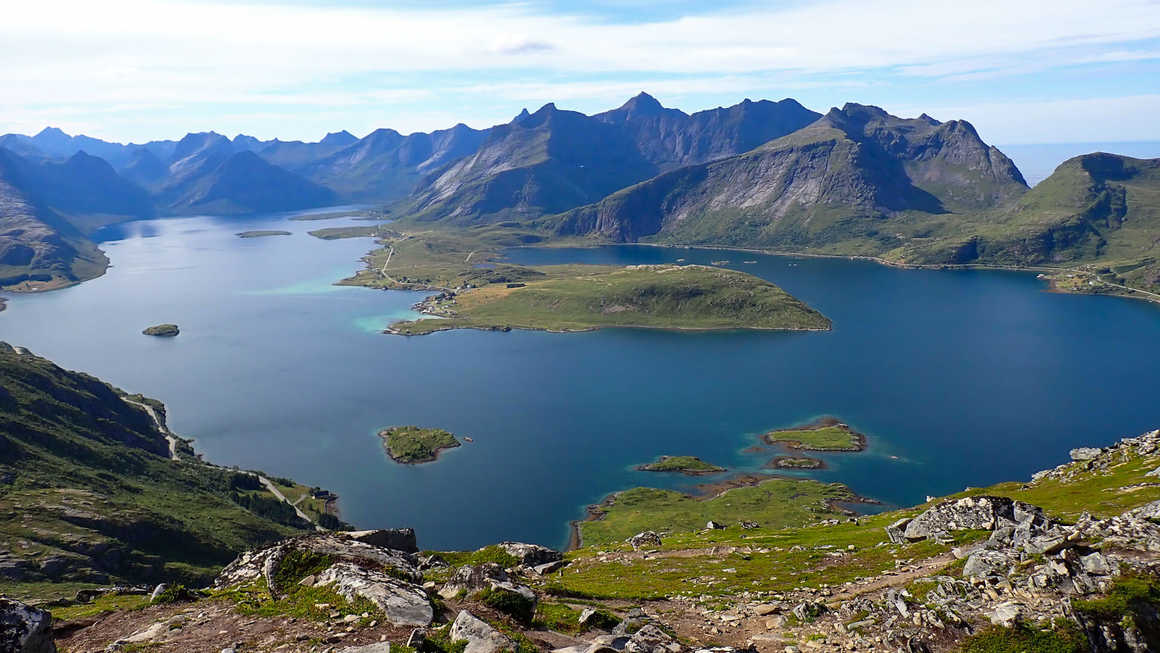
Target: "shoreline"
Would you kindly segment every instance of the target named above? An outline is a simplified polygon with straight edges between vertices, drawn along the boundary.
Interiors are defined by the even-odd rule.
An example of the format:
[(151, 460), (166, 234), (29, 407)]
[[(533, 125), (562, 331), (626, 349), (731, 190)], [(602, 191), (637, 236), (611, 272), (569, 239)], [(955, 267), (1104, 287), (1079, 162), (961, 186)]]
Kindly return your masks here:
[(389, 436), (385, 434), (388, 429), (380, 429), (377, 434), (382, 443), (382, 446), (389, 459), (398, 464), (411, 466), (430, 463), (437, 462), (444, 451), (455, 449), (462, 447), (464, 443), (455, 438), (455, 445), (437, 447), (431, 456), (425, 458), (413, 460), (403, 460), (396, 457), (391, 453), (388, 440)]

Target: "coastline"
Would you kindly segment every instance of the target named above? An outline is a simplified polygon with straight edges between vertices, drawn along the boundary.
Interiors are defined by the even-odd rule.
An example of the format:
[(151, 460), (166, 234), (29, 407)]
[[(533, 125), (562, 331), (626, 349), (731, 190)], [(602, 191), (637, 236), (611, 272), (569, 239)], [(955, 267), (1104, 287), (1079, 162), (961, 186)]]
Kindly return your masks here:
[[(839, 254), (830, 254), (770, 249), (737, 247), (710, 245), (692, 245), (638, 242), (632, 243), (608, 242), (586, 246), (565, 245), (561, 247), (595, 248), (605, 246), (642, 246), (678, 249), (697, 249), (746, 252), (774, 256), (804, 258), (837, 259), (856, 261), (865, 261), (899, 269), (922, 270), (977, 270), (1049, 273), (1054, 274), (1076, 272), (1076, 268), (1035, 265), (1024, 266), (991, 264), (960, 264), (938, 263), (926, 264), (898, 262), (871, 255)], [(1126, 293), (1112, 293), (1078, 292), (1057, 288), (1053, 280), (1047, 279), (1049, 286), (1047, 291), (1060, 294), (1122, 297), (1160, 304), (1160, 294), (1126, 286), (1112, 286), (1125, 289)]]
[[(837, 452), (857, 453), (864, 452), (867, 448), (868, 444), (866, 435), (854, 429), (837, 418), (832, 416), (824, 416), (805, 424), (787, 428), (770, 430), (761, 435), (761, 440), (764, 444), (775, 447), (779, 446), (792, 451)], [(834, 447), (824, 447), (806, 444), (797, 440), (776, 440), (769, 438), (773, 434), (780, 433), (819, 430), (833, 427), (846, 431), (852, 438), (854, 443), (850, 448)]]

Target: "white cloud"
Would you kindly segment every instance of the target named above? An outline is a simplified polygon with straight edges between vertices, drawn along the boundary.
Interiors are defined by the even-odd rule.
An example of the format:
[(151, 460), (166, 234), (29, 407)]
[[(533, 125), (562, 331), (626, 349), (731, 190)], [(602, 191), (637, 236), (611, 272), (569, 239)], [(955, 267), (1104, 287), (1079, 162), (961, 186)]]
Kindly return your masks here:
[[(982, 0), (966, 5), (956, 0), (840, 0), (701, 15), (629, 25), (540, 12), (527, 3), (462, 9), (343, 8), (173, 0), (40, 0), (9, 5), (0, 26), (0, 117), (9, 129), (72, 114), (65, 107), (135, 106), (142, 114), (157, 104), (184, 106), (191, 112), (212, 104), (253, 104), (316, 112), (317, 105), (359, 107), (412, 104), (408, 113), (422, 124), (421, 105), (433, 106), (447, 93), (466, 93), (461, 82), (440, 81), (440, 75), (478, 76), (480, 93), (519, 99), (619, 99), (642, 88), (672, 97), (696, 93), (809, 87), (812, 77), (896, 67), (913, 76), (973, 78), (1013, 68), (1036, 52), (1066, 53), (1068, 61), (1119, 61), (1152, 58), (1154, 51), (1130, 44), (1160, 37), (1160, 3), (1143, 0), (1028, 0), (1021, 2)], [(430, 74), (431, 82), (398, 85), (363, 80), (383, 79), (384, 74), (409, 78)], [(529, 78), (541, 70), (544, 83), (500, 83), (506, 74)], [(623, 81), (633, 76), (654, 81)]]

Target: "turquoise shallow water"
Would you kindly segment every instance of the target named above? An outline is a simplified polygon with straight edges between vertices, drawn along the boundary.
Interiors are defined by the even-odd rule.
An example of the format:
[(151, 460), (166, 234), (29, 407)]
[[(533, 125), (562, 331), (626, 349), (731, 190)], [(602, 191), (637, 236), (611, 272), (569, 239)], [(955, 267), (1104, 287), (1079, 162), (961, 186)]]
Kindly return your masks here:
[[(661, 454), (692, 454), (736, 470), (758, 470), (770, 456), (744, 453), (762, 430), (835, 414), (871, 436), (868, 452), (826, 456), (829, 468), (812, 476), (846, 482), (858, 492), (893, 505), (974, 485), (1028, 477), (1033, 471), (1062, 462), (1069, 447), (1104, 443), (1160, 425), (1155, 375), (1160, 366), (1160, 307), (1122, 299), (1048, 294), (1031, 274), (976, 271), (906, 271), (855, 261), (775, 257), (736, 252), (630, 247), (512, 251), (511, 258), (525, 262), (643, 263), (717, 260), (772, 280), (825, 313), (836, 325), (831, 333), (674, 333), (619, 329), (575, 334), (448, 332), (408, 339), (378, 333), (393, 318), (404, 318), (422, 293), (384, 292), (330, 285), (357, 268), (371, 240), (320, 241), (305, 234), (310, 229), (358, 222), (290, 222), (283, 215), (240, 219), (198, 217), (131, 223), (103, 233), (113, 268), (102, 278), (52, 294), (13, 297), (0, 318), (0, 338), (168, 403), (172, 428), (194, 438), (209, 460), (301, 479), (340, 492), (345, 518), (363, 527), (414, 525), (424, 547), (473, 547), (507, 538), (563, 545), (568, 522), (609, 492), (641, 484), (686, 487), (689, 480), (633, 471), (632, 466)], [(476, 440), (428, 465), (407, 468), (388, 461), (375, 434), (382, 426), (411, 423), (440, 426)], [(176, 339), (144, 338), (139, 330), (158, 322), (177, 322), (183, 333)], [(233, 233), (266, 227), (294, 231), (289, 237), (238, 239)]]

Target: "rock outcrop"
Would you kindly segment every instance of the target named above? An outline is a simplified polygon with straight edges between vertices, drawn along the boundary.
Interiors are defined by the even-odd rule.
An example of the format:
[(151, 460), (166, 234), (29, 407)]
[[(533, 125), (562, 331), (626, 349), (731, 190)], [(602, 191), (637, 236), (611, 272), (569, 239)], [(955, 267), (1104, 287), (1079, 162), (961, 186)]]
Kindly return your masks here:
[(353, 534), (339, 533), (316, 534), (288, 540), (268, 548), (244, 553), (222, 571), (215, 583), (216, 588), (226, 588), (261, 580), (275, 596), (286, 593), (290, 588), (284, 586), (287, 577), (281, 573), (288, 561), (306, 559), (327, 563), (321, 571), (303, 578), (291, 578), (295, 583), (317, 587), (329, 587), (348, 600), (365, 599), (375, 605), (387, 622), (400, 626), (426, 626), (434, 619), (434, 612), (426, 592), (420, 585), (422, 577), (413, 553), (368, 543), (364, 540), (390, 542), (413, 549), (414, 533), (404, 531), (361, 532)]
[(53, 653), (57, 650), (52, 638), (52, 618), (49, 613), (14, 600), (0, 598), (0, 651), (7, 653)]
[(505, 650), (514, 649), (515, 644), (511, 639), (480, 619), (466, 611), (460, 611), (450, 629), (450, 640), (455, 641), (466, 641), (465, 653), (494, 653)]

